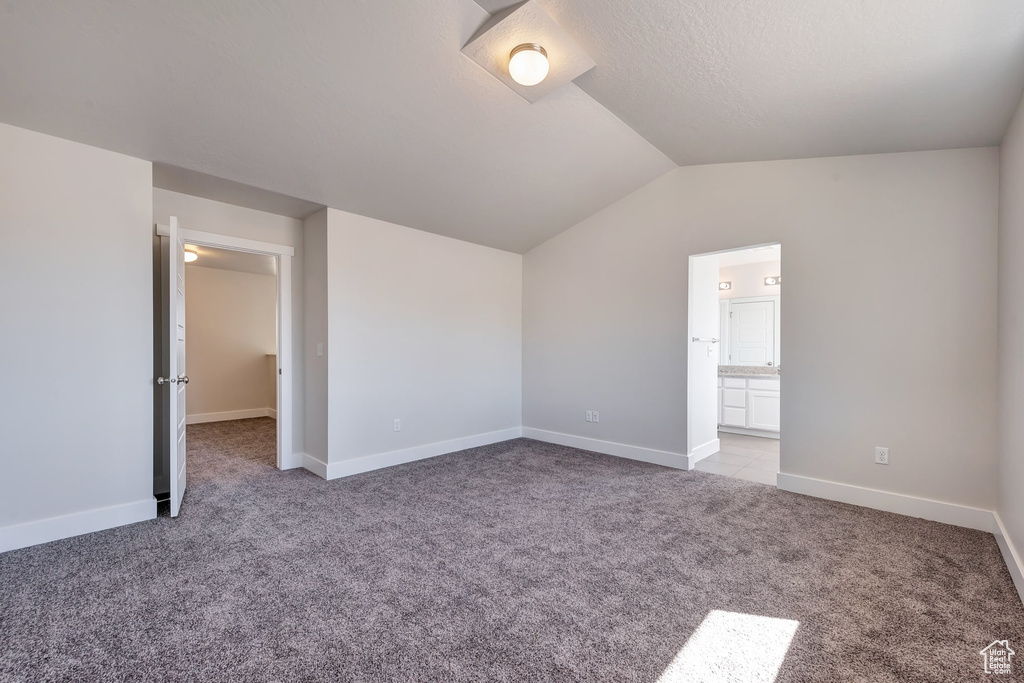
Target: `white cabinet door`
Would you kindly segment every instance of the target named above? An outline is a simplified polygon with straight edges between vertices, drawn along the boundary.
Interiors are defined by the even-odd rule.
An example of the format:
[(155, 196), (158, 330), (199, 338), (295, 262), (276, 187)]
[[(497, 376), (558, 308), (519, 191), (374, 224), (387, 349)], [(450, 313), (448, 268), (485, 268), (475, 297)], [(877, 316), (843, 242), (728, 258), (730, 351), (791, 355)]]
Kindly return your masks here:
[(722, 424), (723, 414), (723, 403), (722, 405), (723, 397), (723, 392), (722, 388), (718, 388), (718, 405), (717, 418), (718, 424)]
[(729, 388), (729, 383), (741, 382), (745, 384), (745, 380), (732, 380), (726, 380), (726, 387), (721, 390), (722, 394), (722, 414), (719, 423), (726, 426), (745, 427), (747, 420), (747, 390), (743, 388)]
[(748, 421), (745, 426), (751, 429), (757, 429), (776, 432), (780, 431), (780, 392), (776, 391), (751, 389), (747, 391), (748, 403), (746, 411)]
[(731, 335), (729, 352), (731, 356), (730, 365), (745, 365), (766, 366), (775, 363), (775, 319), (776, 309), (774, 301), (757, 301), (731, 303)]

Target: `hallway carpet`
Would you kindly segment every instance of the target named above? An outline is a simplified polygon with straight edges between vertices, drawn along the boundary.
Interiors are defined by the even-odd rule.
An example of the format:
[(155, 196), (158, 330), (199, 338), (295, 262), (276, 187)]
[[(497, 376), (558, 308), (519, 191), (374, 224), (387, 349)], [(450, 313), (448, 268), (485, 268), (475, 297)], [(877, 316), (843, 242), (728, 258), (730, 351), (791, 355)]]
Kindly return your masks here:
[(302, 470), (281, 472), (273, 468), (273, 420), (263, 419), (189, 426), (189, 483), (182, 514), (0, 555), (0, 681), (561, 681), (666, 683), (716, 680), (777, 681), (985, 681), (979, 650), (998, 638), (1024, 653), (1024, 613), (992, 535), (777, 491), (770, 486), (699, 472), (687, 472), (520, 439), (329, 482)]

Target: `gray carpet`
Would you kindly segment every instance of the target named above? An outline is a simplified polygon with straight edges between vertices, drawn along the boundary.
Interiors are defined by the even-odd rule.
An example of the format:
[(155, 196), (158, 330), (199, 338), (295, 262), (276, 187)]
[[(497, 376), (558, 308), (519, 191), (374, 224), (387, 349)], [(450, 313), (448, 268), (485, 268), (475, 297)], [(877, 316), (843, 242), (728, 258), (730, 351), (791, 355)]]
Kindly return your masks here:
[[(1024, 614), (992, 535), (776, 491), (773, 487), (697, 472), (690, 473), (521, 439), (326, 483), (305, 471), (277, 472), (273, 467), (273, 421), (262, 419), (190, 427), (190, 483), (181, 515), (0, 555), (0, 680), (9, 681), (74, 680), (135, 681), (612, 681), (771, 680), (760, 656), (713, 663), (708, 677), (682, 673), (695, 642), (686, 642), (710, 615), (725, 612), (799, 622), (778, 674), (778, 681), (985, 681), (978, 650), (999, 637), (1024, 653)], [(755, 642), (740, 630), (709, 639), (741, 653)]]

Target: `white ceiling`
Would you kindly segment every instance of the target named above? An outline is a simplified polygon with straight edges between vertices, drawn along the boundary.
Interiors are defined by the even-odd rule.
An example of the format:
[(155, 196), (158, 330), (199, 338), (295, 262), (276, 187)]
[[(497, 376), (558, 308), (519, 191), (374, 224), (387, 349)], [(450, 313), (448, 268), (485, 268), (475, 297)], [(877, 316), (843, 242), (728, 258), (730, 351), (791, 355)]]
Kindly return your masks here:
[(11, 0), (3, 4), (0, 35), (0, 121), (40, 131), (420, 229), (519, 252), (532, 247), (675, 167), (667, 157), (572, 83), (532, 106), (459, 52), (489, 15), (471, 0), (304, 2), (254, 2), (250, 0), (186, 3), (157, 0)]
[(599, 63), (575, 82), (681, 165), (999, 145), (1024, 85), (1024, 2), (1017, 0), (643, 0), (539, 0)]
[(276, 261), (275, 257), (204, 246), (194, 245), (186, 245), (187, 250), (195, 251), (199, 258), (194, 262), (187, 264), (188, 268), (199, 267), (267, 275), (276, 275)]
[(1017, 0), (699, 0), (538, 0), (597, 62), (596, 68), (531, 106), (459, 51), (504, 0), (425, 0), (403, 3), (357, 0), (317, 3), (220, 0), (214, 3), (182, 3), (157, 0), (6, 0), (0, 11), (0, 121), (153, 160), (214, 177), (185, 191), (235, 203), (249, 201), (237, 186), (215, 186), (218, 177), (305, 201), (281, 210), (295, 213), (325, 205), (516, 252), (527, 250), (680, 164), (998, 144), (1024, 83), (1024, 3)]

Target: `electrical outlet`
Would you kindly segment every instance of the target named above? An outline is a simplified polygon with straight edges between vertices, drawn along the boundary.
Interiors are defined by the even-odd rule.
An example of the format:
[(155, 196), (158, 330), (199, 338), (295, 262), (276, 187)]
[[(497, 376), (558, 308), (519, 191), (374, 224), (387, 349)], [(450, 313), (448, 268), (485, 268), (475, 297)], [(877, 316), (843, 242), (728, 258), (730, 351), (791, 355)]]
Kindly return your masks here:
[(394, 419), (393, 425), (393, 429), (395, 433), (401, 431), (401, 420), (399, 419)]
[(889, 464), (889, 447), (875, 447), (875, 463), (885, 465)]
[(593, 412), (589, 410), (588, 409), (585, 413), (585, 421), (588, 422), (593, 422)]
[(599, 422), (599, 412), (597, 411), (593, 411), (592, 414), (594, 424)]

